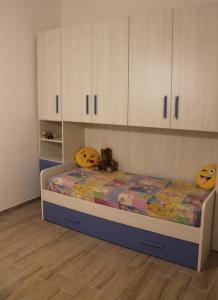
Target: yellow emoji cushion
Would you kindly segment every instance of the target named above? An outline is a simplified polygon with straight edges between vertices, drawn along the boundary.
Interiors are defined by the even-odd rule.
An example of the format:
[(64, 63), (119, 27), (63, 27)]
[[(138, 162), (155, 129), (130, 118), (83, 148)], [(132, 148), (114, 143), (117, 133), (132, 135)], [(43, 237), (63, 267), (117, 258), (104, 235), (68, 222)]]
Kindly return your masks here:
[(196, 181), (197, 185), (201, 187), (202, 188), (207, 189), (211, 189), (215, 187), (216, 183), (216, 174), (217, 166), (214, 164), (208, 164), (203, 167), (197, 175), (196, 177)]
[(76, 161), (78, 165), (82, 167), (89, 168), (93, 167), (97, 165), (99, 161), (99, 153), (94, 148), (88, 147), (83, 147), (85, 148), (81, 148), (76, 154)]

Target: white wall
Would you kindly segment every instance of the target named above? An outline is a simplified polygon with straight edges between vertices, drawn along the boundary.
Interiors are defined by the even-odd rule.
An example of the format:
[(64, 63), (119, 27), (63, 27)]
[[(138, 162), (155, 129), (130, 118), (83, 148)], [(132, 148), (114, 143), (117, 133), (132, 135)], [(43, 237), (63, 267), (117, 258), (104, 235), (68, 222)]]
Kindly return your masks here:
[(0, 123), (0, 135), (1, 139), (0, 148), (0, 211), (31, 199), (39, 195), (38, 143), (37, 138), (37, 116), (36, 93), (36, 54), (35, 33), (40, 30), (58, 27), (60, 24), (60, 11), (59, 0), (0, 0), (0, 110), (1, 114)]
[(61, 0), (61, 9), (62, 7), (61, 19), (62, 25), (68, 25), (93, 21), (110, 17), (124, 16), (142, 14), (149, 10), (154, 9), (160, 9), (171, 8), (189, 5), (203, 3), (218, 2), (218, 0)]

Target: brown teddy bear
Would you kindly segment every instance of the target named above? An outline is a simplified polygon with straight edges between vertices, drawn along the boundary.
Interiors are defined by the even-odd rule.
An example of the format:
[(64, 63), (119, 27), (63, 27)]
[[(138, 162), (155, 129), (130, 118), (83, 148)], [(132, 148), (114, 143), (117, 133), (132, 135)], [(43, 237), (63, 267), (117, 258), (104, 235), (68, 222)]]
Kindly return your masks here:
[(118, 164), (114, 159), (113, 161), (112, 154), (112, 150), (109, 148), (105, 148), (107, 149), (101, 149), (101, 158), (98, 165), (98, 170), (103, 170), (108, 172), (112, 172), (118, 170)]

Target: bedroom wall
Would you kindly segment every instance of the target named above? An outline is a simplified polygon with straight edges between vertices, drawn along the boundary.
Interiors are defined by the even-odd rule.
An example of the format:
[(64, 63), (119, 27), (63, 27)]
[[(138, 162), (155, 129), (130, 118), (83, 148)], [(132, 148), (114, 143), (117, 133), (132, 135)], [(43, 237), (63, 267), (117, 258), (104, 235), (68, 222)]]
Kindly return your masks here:
[(0, 178), (0, 211), (16, 205), (38, 196), (39, 194), (38, 146), (37, 137), (37, 116), (36, 93), (36, 51), (35, 34), (37, 31), (56, 27), (60, 26), (60, 0), (0, 0), (0, 64), (1, 68), (0, 77), (0, 105), (1, 111), (0, 126), (1, 146), (0, 165), (1, 169)]
[(68, 25), (93, 21), (110, 17), (124, 16), (131, 15), (143, 14), (149, 10), (156, 9), (164, 9), (203, 3), (218, 2), (218, 0), (91, 0), (61, 0), (61, 21), (62, 25)]

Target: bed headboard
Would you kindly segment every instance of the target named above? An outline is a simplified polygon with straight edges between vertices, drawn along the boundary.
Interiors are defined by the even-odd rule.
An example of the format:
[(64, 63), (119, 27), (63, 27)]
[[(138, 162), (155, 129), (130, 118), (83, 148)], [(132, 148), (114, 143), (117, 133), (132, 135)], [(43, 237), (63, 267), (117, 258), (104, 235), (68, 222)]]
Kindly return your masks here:
[(174, 179), (194, 180), (196, 172), (201, 168), (203, 164), (218, 162), (218, 133), (198, 132), (177, 130), (165, 129), (157, 129), (103, 125), (88, 125), (85, 130), (85, 145), (92, 146), (98, 149), (106, 147), (112, 147), (114, 158), (119, 162), (120, 168), (125, 171), (156, 176), (167, 177)]

